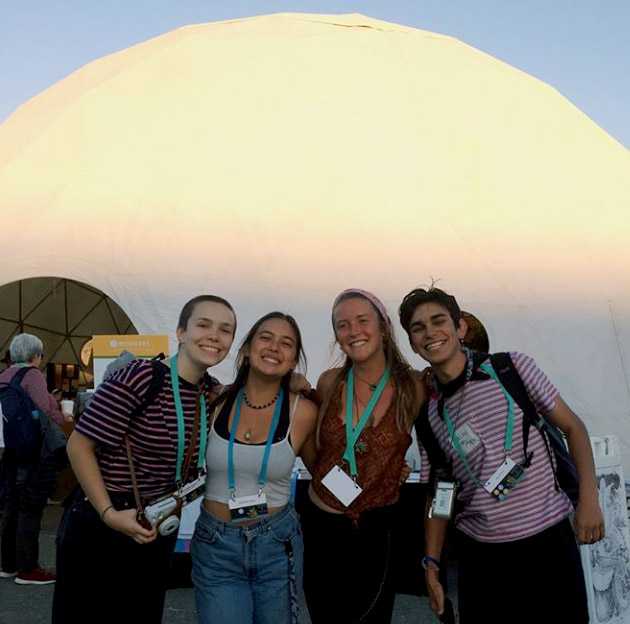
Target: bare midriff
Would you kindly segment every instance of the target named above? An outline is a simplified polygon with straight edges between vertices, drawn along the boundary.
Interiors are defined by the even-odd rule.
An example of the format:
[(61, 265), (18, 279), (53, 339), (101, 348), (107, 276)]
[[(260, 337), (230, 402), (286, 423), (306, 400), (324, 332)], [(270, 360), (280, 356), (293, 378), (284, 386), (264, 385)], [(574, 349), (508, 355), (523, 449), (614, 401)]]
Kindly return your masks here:
[[(204, 509), (218, 520), (226, 523), (230, 523), (232, 519), (228, 505), (224, 503), (207, 499), (203, 499), (203, 503)], [(286, 507), (282, 506), (280, 507), (268, 507), (269, 515), (274, 515)], [(238, 526), (247, 526), (258, 523), (258, 520), (250, 520), (252, 521), (238, 522)]]

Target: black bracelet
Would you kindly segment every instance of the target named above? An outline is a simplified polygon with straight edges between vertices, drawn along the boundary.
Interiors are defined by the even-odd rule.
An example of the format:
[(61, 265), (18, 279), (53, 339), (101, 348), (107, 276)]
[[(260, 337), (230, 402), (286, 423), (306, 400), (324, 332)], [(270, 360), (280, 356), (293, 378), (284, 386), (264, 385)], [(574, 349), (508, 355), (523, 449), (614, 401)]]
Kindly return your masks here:
[(107, 512), (109, 510), (114, 508), (113, 504), (111, 504), (105, 508), (100, 514), (100, 517), (101, 521), (104, 521), (104, 517)]

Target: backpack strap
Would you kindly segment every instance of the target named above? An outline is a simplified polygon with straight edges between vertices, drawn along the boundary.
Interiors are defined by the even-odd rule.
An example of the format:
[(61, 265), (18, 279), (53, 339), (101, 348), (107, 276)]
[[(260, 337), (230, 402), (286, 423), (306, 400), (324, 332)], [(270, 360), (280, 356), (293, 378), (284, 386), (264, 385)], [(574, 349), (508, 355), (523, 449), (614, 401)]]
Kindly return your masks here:
[(429, 398), (422, 406), (414, 424), (417, 438), (427, 455), (430, 463), (430, 475), (429, 482), (432, 489), (438, 478), (452, 478), (452, 470), (451, 463), (442, 449), (439, 444), (436, 436), (429, 422)]
[(501, 383), (523, 412), (524, 419), (523, 426), (523, 447), (527, 462), (527, 449), (530, 427), (534, 426), (540, 433), (543, 439), (548, 457), (553, 471), (556, 490), (560, 487), (558, 481), (551, 447), (545, 432), (551, 433), (550, 426), (540, 414), (532, 401), (521, 377), (516, 368), (508, 352), (491, 354), (490, 359), (491, 363)]
[(161, 358), (155, 358), (150, 360), (152, 368), (152, 377), (146, 392), (140, 405), (134, 410), (133, 415), (134, 417), (141, 413), (156, 400), (163, 387), (167, 369), (161, 362)]
[(530, 426), (534, 425), (538, 419), (538, 412), (531, 399), (523, 382), (521, 377), (516, 369), (509, 353), (505, 352), (490, 354), (490, 362), (500, 381), (505, 389), (522, 411), (524, 416), (524, 422), (522, 430), (524, 454), (527, 462), (527, 452)]
[(12, 378), (8, 385), (12, 386), (12, 387), (21, 389), (21, 385), (23, 380), (26, 375), (33, 367), (29, 366), (24, 366), (19, 369)]

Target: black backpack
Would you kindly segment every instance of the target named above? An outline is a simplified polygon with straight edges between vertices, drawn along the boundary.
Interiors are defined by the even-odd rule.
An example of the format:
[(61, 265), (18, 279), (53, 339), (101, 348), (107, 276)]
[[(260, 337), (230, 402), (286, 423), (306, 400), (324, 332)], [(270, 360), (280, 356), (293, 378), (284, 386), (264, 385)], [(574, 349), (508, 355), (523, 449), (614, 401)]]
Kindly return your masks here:
[[(527, 449), (530, 427), (535, 427), (542, 436), (555, 479), (556, 489), (564, 491), (575, 508), (578, 502), (579, 488), (578, 474), (574, 463), (569, 453), (563, 436), (559, 429), (537, 411), (518, 372), (515, 367), (509, 353), (496, 353), (488, 356), (492, 366), (504, 388), (523, 412), (523, 449)], [(431, 464), (431, 483), (434, 484), (437, 479), (452, 478), (452, 470), (450, 461), (439, 445), (428, 419), (428, 403), (426, 401), (416, 421), (415, 426), (418, 439), (424, 448)]]
[(32, 367), (22, 367), (13, 377), (10, 382), (0, 383), (0, 402), (2, 410), (4, 442), (6, 449), (13, 452), (17, 461), (21, 463), (32, 463), (38, 461), (41, 449), (43, 434), (39, 411), (31, 398), (21, 385), (24, 376), (30, 371)]

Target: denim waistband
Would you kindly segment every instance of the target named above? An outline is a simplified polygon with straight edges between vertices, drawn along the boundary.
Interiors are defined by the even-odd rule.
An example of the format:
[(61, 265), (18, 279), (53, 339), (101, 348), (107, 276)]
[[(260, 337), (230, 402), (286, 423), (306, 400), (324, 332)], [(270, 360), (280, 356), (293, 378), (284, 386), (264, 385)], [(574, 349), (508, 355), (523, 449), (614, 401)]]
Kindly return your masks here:
[(250, 538), (257, 534), (262, 534), (266, 532), (273, 526), (279, 524), (290, 517), (294, 522), (299, 522), (296, 511), (291, 504), (287, 504), (282, 510), (268, 517), (261, 519), (254, 523), (243, 526), (224, 522), (216, 518), (201, 505), (201, 512), (198, 521), (203, 523), (207, 528), (214, 529), (223, 534), (234, 536), (246, 535)]

